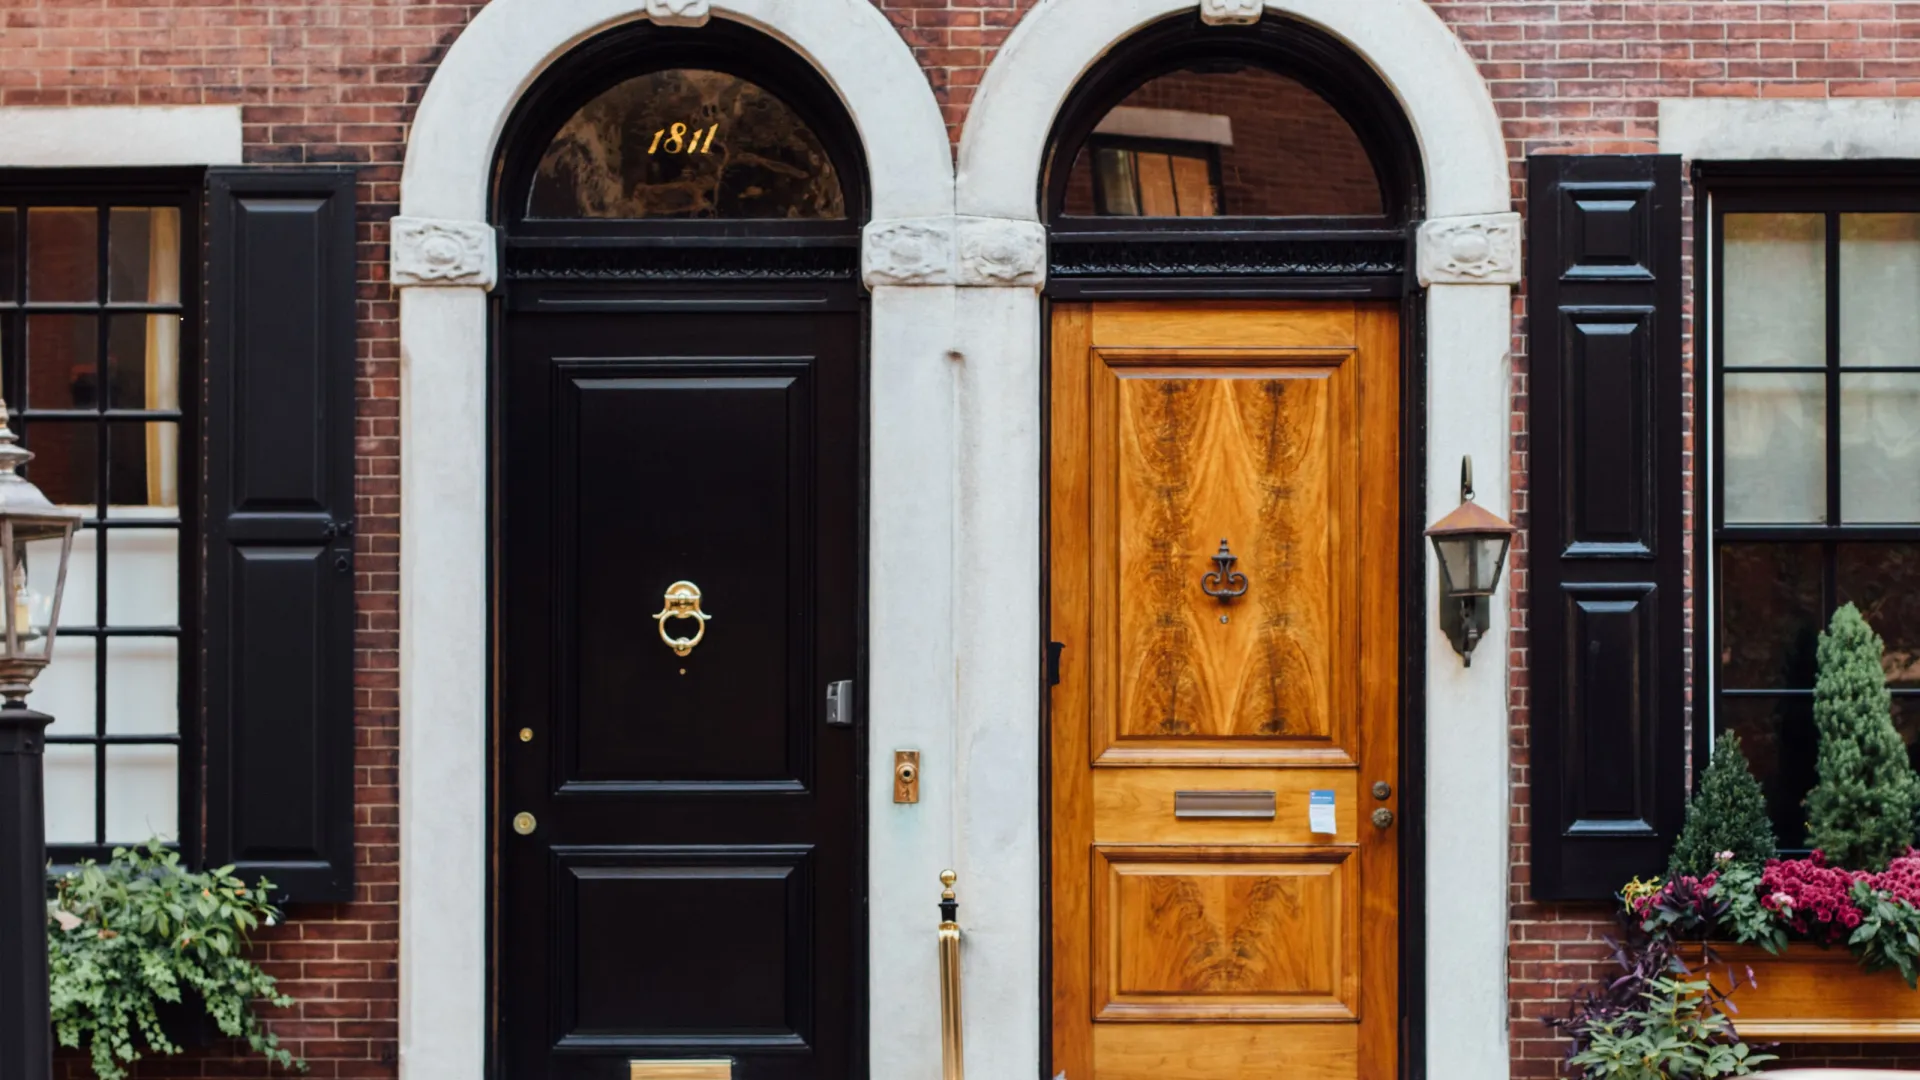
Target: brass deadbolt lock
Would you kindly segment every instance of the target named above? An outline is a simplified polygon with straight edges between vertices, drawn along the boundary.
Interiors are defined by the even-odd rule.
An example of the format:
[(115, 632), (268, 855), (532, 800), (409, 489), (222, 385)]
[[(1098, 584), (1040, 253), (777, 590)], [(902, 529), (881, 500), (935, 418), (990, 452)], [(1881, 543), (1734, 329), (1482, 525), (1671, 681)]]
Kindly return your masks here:
[(1371, 793), (1375, 799), (1383, 801), (1389, 798), (1392, 793), (1392, 788), (1390, 784), (1384, 781), (1375, 781), (1371, 787)]
[(1394, 820), (1394, 815), (1392, 810), (1385, 807), (1380, 807), (1373, 811), (1371, 818), (1372, 824), (1379, 828), (1384, 829), (1392, 825)]
[(916, 750), (895, 750), (893, 801), (897, 804), (914, 804), (919, 802), (920, 790), (920, 752)]

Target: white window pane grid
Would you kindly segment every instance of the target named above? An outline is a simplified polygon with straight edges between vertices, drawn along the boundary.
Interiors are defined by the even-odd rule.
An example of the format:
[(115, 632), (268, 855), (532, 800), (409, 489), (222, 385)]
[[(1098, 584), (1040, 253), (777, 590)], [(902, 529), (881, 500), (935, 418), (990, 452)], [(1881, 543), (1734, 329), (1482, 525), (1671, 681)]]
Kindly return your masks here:
[[(25, 204), (0, 209), (40, 225), (22, 251), (0, 230), (0, 252), (0, 302), (26, 317), (0, 318), (0, 376), (22, 443), (41, 457), (27, 472), (53, 496), (84, 514), (69, 564), (52, 662), (36, 681), (30, 704), (53, 717), (47, 754), (48, 842), (83, 848), (178, 838), (181, 788), (181, 384), (187, 298), (183, 291), (183, 215), (179, 207), (100, 203), (78, 208), (68, 198), (62, 215), (33, 216)], [(25, 335), (38, 303), (55, 301), (95, 338), (51, 341), (39, 359), (25, 351)], [(50, 599), (58, 563), (57, 544), (43, 544), (28, 553), (28, 588)], [(34, 241), (60, 263), (42, 271), (33, 258)]]

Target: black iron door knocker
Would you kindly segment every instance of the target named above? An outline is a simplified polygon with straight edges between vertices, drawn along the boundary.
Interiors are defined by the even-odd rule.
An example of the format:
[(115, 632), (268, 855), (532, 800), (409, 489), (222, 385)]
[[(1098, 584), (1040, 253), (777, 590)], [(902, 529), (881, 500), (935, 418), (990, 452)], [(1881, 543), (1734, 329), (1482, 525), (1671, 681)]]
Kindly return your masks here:
[(1248, 587), (1247, 575), (1233, 570), (1237, 557), (1230, 550), (1228, 541), (1223, 537), (1218, 552), (1212, 557), (1216, 569), (1203, 575), (1202, 588), (1205, 593), (1224, 602), (1245, 594)]

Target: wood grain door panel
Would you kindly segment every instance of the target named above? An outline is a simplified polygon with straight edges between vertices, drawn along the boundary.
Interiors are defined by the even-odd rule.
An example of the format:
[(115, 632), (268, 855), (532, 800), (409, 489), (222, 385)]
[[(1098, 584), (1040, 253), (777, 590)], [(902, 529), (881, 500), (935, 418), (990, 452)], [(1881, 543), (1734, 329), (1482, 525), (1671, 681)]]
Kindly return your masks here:
[[(1350, 1080), (1393, 1076), (1398, 1058), (1398, 829), (1372, 821), (1375, 810), (1398, 812), (1399, 353), (1397, 311), (1380, 303), (1057, 304), (1053, 310), (1049, 532), (1051, 636), (1065, 646), (1050, 703), (1052, 844), (1053, 1072), (1073, 1080), (1292, 1077)], [(1223, 539), (1246, 578), (1245, 594), (1223, 598), (1205, 588)], [(1314, 797), (1333, 798), (1331, 822), (1312, 819)]]
[[(1111, 687), (1096, 686), (1095, 715), (1106, 715), (1096, 755), (1132, 763), (1176, 762), (1232, 749), (1232, 763), (1350, 760), (1354, 667), (1350, 611), (1357, 585), (1349, 551), (1357, 505), (1357, 396), (1351, 352), (1096, 349), (1092, 377), (1094, 534), (1111, 539), (1117, 555), (1094, 583), (1095, 626), (1113, 626), (1113, 651), (1095, 654)], [(1245, 596), (1223, 604), (1199, 588), (1224, 540), (1250, 582)]]
[(1104, 1080), (1350, 1080), (1360, 1074), (1359, 1029), (1355, 1024), (1287, 1024), (1202, 1023), (1104, 1024), (1096, 1028), (1088, 1057), (1093, 1072)]
[(1099, 845), (1094, 848), (1093, 884), (1096, 952), (1093, 986), (1098, 1021), (1352, 1019), (1357, 1005), (1357, 948), (1351, 929), (1358, 912), (1351, 849), (1279, 850), (1268, 848), (1118, 848)]

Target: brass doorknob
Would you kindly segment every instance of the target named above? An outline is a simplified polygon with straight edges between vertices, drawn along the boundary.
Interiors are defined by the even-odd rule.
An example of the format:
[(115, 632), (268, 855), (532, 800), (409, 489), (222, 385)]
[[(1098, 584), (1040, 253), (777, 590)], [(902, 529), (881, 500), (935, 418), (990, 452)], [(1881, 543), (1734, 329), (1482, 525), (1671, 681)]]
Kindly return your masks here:
[(537, 824), (535, 817), (530, 813), (522, 812), (515, 815), (512, 821), (512, 826), (515, 832), (521, 835), (530, 835), (535, 831)]
[(1372, 811), (1371, 820), (1376, 827), (1384, 829), (1392, 825), (1394, 821), (1394, 815), (1392, 809), (1381, 807)]

